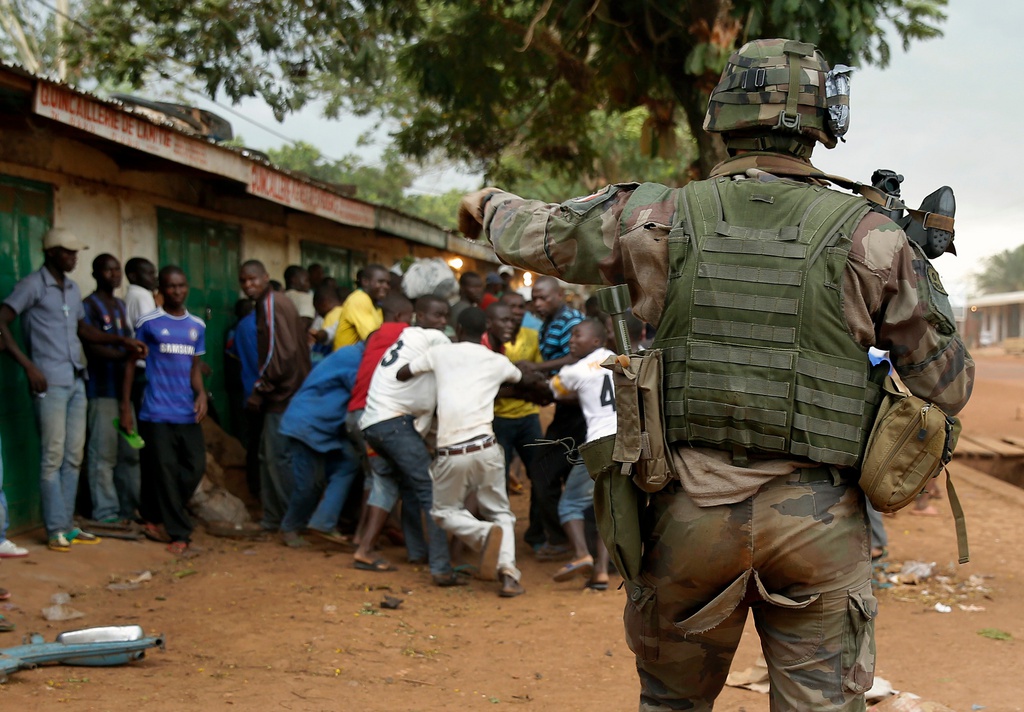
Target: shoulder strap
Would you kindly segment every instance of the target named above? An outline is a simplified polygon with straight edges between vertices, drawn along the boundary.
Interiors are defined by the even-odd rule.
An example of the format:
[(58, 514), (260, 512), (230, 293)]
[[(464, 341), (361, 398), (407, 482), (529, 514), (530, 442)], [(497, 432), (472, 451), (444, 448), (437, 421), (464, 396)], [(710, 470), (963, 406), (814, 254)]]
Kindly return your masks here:
[(954, 488), (948, 467), (944, 467), (946, 474), (946, 487), (949, 504), (954, 517), (957, 539), (959, 563), (964, 564), (969, 562), (969, 552), (964, 512)]

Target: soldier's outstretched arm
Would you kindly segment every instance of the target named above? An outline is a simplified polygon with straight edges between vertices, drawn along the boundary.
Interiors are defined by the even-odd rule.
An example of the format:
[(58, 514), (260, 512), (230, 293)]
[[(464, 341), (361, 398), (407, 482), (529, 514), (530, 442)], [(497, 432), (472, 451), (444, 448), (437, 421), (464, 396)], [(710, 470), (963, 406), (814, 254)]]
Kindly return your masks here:
[(571, 199), (561, 203), (546, 203), (536, 200), (528, 200), (507, 192), (495, 191), (488, 194), (482, 208), (483, 234), (490, 240), (497, 254), (503, 261), (537, 273), (553, 276), (575, 284), (609, 284), (623, 281), (621, 273), (619, 239), (623, 231), (622, 221), (628, 204), (638, 184), (619, 184), (606, 187), (591, 195)]

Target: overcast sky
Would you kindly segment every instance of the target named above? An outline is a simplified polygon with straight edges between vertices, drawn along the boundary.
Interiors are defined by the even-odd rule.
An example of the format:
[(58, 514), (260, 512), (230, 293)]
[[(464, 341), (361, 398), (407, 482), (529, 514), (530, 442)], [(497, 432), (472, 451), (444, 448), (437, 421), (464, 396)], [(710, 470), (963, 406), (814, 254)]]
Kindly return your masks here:
[[(970, 274), (979, 271), (984, 257), (1024, 244), (1024, 205), (1011, 172), (1024, 164), (1024, 140), (1020, 134), (1024, 118), (1024, 80), (1020, 67), (1024, 62), (1019, 34), (1024, 26), (1024, 3), (989, 0), (950, 0), (944, 38), (912, 45), (908, 54), (896, 42), (891, 63), (884, 71), (870, 66), (855, 72), (851, 93), (852, 117), (847, 142), (830, 151), (818, 148), (813, 161), (823, 170), (868, 183), (875, 168), (890, 168), (904, 175), (903, 200), (916, 208), (923, 197), (941, 185), (953, 186), (957, 200), (956, 228), (958, 256), (944, 255), (935, 262), (948, 289), (958, 301), (966, 299)], [(252, 101), (244, 105), (244, 113), (290, 137), (316, 144), (324, 154), (335, 158), (354, 151), (372, 163), (383, 146), (357, 147), (356, 141), (372, 122), (351, 118), (331, 122), (319, 118), (318, 107), (311, 107), (279, 125), (264, 106)], [(420, 185), (427, 192), (455, 187), (473, 189), (480, 179), (450, 173), (421, 180)], [(254, 148), (278, 147), (282, 140), (229, 115), (236, 128)]]

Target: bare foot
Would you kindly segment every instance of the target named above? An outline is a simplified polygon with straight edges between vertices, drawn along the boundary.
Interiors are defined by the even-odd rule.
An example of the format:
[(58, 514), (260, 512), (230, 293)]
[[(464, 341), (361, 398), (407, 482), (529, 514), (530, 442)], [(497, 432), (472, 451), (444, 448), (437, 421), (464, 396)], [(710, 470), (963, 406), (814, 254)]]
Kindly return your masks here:
[(922, 508), (914, 508), (910, 510), (911, 515), (926, 516), (937, 516), (941, 513), (932, 505), (928, 505)]

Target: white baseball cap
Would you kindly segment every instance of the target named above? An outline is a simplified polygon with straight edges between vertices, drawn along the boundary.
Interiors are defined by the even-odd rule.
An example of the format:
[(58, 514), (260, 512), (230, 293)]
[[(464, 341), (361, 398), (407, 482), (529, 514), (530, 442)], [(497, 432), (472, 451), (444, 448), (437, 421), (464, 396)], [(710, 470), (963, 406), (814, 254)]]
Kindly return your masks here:
[(62, 248), (69, 251), (79, 251), (88, 249), (88, 246), (77, 238), (71, 231), (63, 228), (51, 228), (45, 235), (43, 239), (43, 250), (46, 251), (55, 248)]
[(514, 277), (515, 270), (511, 265), (504, 265), (499, 266), (497, 270), (497, 275), (502, 275), (506, 274)]

